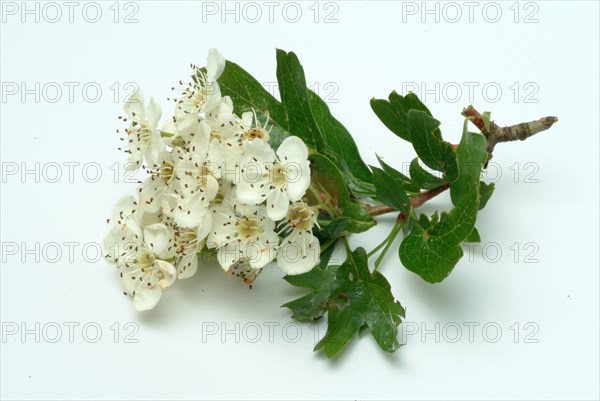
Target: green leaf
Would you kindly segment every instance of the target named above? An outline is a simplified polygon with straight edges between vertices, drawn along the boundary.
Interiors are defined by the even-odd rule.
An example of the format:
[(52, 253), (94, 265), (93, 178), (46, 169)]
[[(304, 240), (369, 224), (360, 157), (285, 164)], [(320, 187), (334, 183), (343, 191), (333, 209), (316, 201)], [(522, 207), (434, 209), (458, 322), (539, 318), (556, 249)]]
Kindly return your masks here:
[(389, 174), (383, 170), (376, 167), (371, 167), (373, 174), (373, 183), (376, 189), (376, 193), (380, 200), (384, 203), (409, 216), (411, 209), (411, 203), (410, 199), (404, 190), (401, 182), (396, 180)]
[(449, 274), (463, 255), (463, 252), (460, 246), (448, 244), (436, 237), (430, 238), (425, 231), (418, 226), (403, 240), (399, 249), (400, 260), (407, 269), (417, 274), (426, 281), (432, 283), (442, 282)]
[(377, 222), (369, 214), (366, 210), (360, 203), (350, 202), (343, 207), (343, 213), (344, 217), (348, 219), (347, 231), (353, 233), (360, 233), (368, 230), (374, 226)]
[(425, 112), (413, 109), (408, 112), (408, 123), (411, 141), (416, 152), (425, 165), (435, 170), (443, 172), (447, 180), (452, 181), (456, 179), (458, 175), (458, 167), (456, 159), (456, 155), (450, 143), (444, 141), (434, 133), (439, 130), (440, 122), (429, 115)]
[(314, 268), (322, 269), (326, 269), (336, 248), (336, 242), (334, 241), (333, 243), (329, 245), (326, 249), (321, 248), (320, 259), (319, 264)]
[(351, 199), (350, 194), (344, 179), (340, 171), (335, 163), (325, 156), (320, 154), (313, 154), (308, 157), (311, 161), (311, 167), (312, 181), (321, 195), (322, 201), (326, 202), (331, 207), (337, 212), (337, 217), (331, 220), (331, 223), (320, 232), (324, 238), (338, 238), (348, 232), (359, 233), (367, 230), (375, 225), (375, 221), (366, 211), (362, 206)]
[(350, 195), (344, 179), (338, 167), (327, 157), (319, 153), (315, 153), (308, 156), (311, 163), (311, 179), (314, 185), (316, 185), (320, 193), (325, 196), (323, 200), (335, 208), (341, 211), (341, 208), (350, 202)]
[(234, 62), (227, 60), (222, 74), (218, 80), (219, 85), (223, 96), (229, 96), (232, 100), (235, 112), (240, 115), (245, 112), (254, 110), (262, 124), (268, 118), (269, 126), (274, 126), (270, 134), (270, 143), (275, 149), (289, 134), (289, 127), (287, 122), (286, 113), (281, 103), (268, 92), (259, 81)]
[(344, 178), (353, 190), (368, 194), (374, 193), (374, 188), (371, 183), (371, 172), (361, 158), (353, 138), (340, 122), (332, 116), (326, 103), (307, 87), (303, 69), (295, 54), (277, 50), (277, 77), (281, 98), (281, 102), (271, 95), (257, 80), (235, 63), (227, 61), (224, 71), (218, 81), (223, 95), (230, 96), (234, 104), (235, 112), (240, 115), (244, 112), (254, 110), (261, 123), (267, 122), (270, 129), (270, 144), (275, 149), (287, 136), (295, 135), (301, 138), (312, 150), (326, 155), (334, 160), (344, 174)]
[(321, 227), (315, 234), (321, 243), (340, 238), (344, 236), (348, 231), (350, 223), (350, 218), (343, 216), (341, 217), (337, 217), (327, 220), (326, 219), (326, 223), (322, 220), (320, 220)]
[(290, 133), (299, 137), (310, 147), (316, 150), (325, 149), (322, 135), (311, 112), (309, 101), (309, 96), (303, 70), (295, 54), (277, 50), (277, 75), (282, 102), (274, 97), (250, 74), (233, 62), (227, 60), (224, 71), (218, 80), (222, 94), (231, 97), (236, 111), (240, 116), (243, 112), (255, 110), (260, 120), (265, 121), (267, 115), (271, 125), (276, 127), (275, 132), (271, 132), (271, 144), (275, 147)]
[(414, 182), (408, 177), (399, 171), (390, 166), (386, 163), (377, 155), (377, 158), (383, 170), (390, 175), (394, 179), (402, 184), (402, 186), (407, 193), (415, 194), (420, 192), (421, 187), (416, 183)]
[(281, 306), (291, 309), (293, 318), (300, 321), (313, 321), (322, 317), (327, 312), (327, 304), (336, 285), (335, 276), (337, 271), (340, 266), (329, 266), (324, 269), (314, 268), (310, 271), (306, 273), (298, 275), (287, 275), (283, 278), (291, 284), (295, 286), (313, 289), (314, 291), (300, 298), (287, 303)]
[(309, 90), (309, 101), (314, 116), (320, 128), (323, 133), (325, 142), (328, 149), (337, 156), (342, 171), (352, 174), (353, 178), (359, 180), (357, 184), (361, 186), (368, 186), (371, 180), (371, 172), (367, 166), (362, 160), (356, 144), (351, 135), (343, 125), (336, 119), (332, 115), (327, 104), (316, 94)]
[(373, 98), (370, 102), (371, 108), (386, 127), (399, 137), (410, 142), (410, 138), (405, 115), (398, 113), (392, 104), (388, 100), (382, 99), (377, 99)]
[(418, 97), (414, 92), (410, 92), (404, 96), (400, 95), (395, 90), (390, 93), (389, 98), (390, 103), (398, 110), (407, 113), (411, 110), (417, 110), (422, 111), (431, 116), (433, 115), (426, 106)]
[(372, 334), (378, 344), (384, 351), (393, 352), (401, 345), (397, 342), (398, 327), (405, 315), (404, 309), (399, 302), (394, 300), (390, 286), (384, 276), (377, 272), (373, 273), (369, 271), (366, 252), (363, 248), (359, 248), (348, 255), (347, 260), (340, 266), (332, 266), (320, 271), (313, 270), (300, 276), (286, 276), (285, 279), (293, 285), (309, 288), (313, 290), (309, 295), (283, 305), (293, 310), (294, 317), (304, 320), (313, 320), (328, 312), (328, 325), (326, 335), (315, 345), (315, 350), (322, 349), (329, 358), (334, 357), (349, 343), (362, 327), (366, 326)]
[(490, 131), (491, 121), (491, 112), (487, 111), (482, 114), (482, 118), (484, 125), (488, 132)]
[[(413, 219), (413, 230), (402, 242), (399, 251), (401, 261), (407, 269), (419, 275), (425, 280), (432, 283), (439, 282), (447, 277), (463, 254), (460, 244), (464, 241), (475, 242), (480, 242), (479, 234), (474, 226), (480, 205), (480, 177), (483, 166), (487, 158), (486, 141), (483, 135), (467, 132), (466, 120), (461, 141), (456, 152), (456, 160), (458, 168), (458, 175), (450, 185), (452, 203), (456, 206), (450, 212), (439, 215), (435, 213), (430, 220), (422, 214), (418, 221)], [(428, 131), (434, 124), (429, 122)], [(486, 186), (484, 190), (490, 192)]]
[(445, 180), (432, 174), (423, 168), (420, 164), (418, 158), (414, 158), (410, 164), (409, 171), (412, 181), (421, 188), (426, 189), (432, 189), (438, 187), (444, 183), (445, 183)]
[(296, 55), (292, 52), (286, 52), (280, 49), (276, 49), (277, 65), (277, 78), (281, 100), (285, 115), (286, 126), (290, 132), (299, 137), (319, 152), (325, 152), (326, 149), (323, 135), (318, 126), (311, 109), (308, 90), (303, 69)]
[(493, 193), (495, 188), (495, 184), (493, 183), (488, 184), (482, 181), (480, 181), (479, 188), (480, 197), (479, 204), (479, 208), (480, 210), (484, 208), (491, 197)]
[(475, 192), (479, 202), (479, 183), (483, 166), (487, 159), (487, 149), (486, 151), (487, 142), (484, 136), (480, 134), (468, 132), (466, 123), (469, 121), (465, 119), (465, 124), (461, 141), (456, 152), (457, 160), (459, 168), (459, 175), (455, 181), (450, 184), (450, 193), (453, 204), (457, 205), (468, 193)]
[(479, 233), (477, 229), (474, 227), (472, 231), (469, 235), (465, 240), (464, 242), (471, 243), (479, 243), (481, 242), (481, 238)]
[(440, 216), (438, 221), (435, 213), (430, 221), (422, 214), (418, 222), (413, 218), (413, 231), (405, 237), (399, 249), (400, 260), (407, 269), (417, 274), (427, 281), (433, 283), (440, 282), (447, 277), (463, 254), (460, 245), (473, 231), (478, 209), (477, 192), (469, 192), (456, 207), (449, 212), (443, 212)]
[[(377, 99), (373, 98), (370, 103), (372, 108), (375, 113), (388, 129), (404, 140), (411, 141), (410, 132), (407, 115), (410, 110), (420, 110), (431, 116), (430, 112), (414, 93), (410, 93), (405, 96), (401, 96), (395, 90), (389, 95), (388, 100), (382, 99)], [(437, 136), (442, 137), (438, 129), (435, 133)]]

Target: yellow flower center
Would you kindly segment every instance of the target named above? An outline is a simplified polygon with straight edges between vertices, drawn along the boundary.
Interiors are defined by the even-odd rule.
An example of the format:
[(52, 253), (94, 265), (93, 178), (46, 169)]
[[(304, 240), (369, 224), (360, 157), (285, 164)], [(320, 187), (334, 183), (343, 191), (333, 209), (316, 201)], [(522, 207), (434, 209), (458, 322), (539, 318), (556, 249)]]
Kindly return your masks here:
[(287, 218), (287, 223), (296, 230), (306, 230), (311, 229), (314, 223), (314, 213), (311, 208), (304, 204), (300, 204), (292, 206), (288, 211)]
[(244, 217), (236, 223), (238, 234), (244, 239), (253, 241), (258, 240), (258, 238), (263, 231), (260, 220), (257, 218), (248, 217)]
[(275, 186), (279, 188), (285, 186), (287, 182), (287, 172), (285, 166), (277, 162), (273, 165), (273, 170), (272, 181)]
[(267, 141), (269, 140), (269, 136), (267, 132), (261, 128), (252, 128), (246, 131), (241, 135), (243, 140), (252, 140), (258, 138)]

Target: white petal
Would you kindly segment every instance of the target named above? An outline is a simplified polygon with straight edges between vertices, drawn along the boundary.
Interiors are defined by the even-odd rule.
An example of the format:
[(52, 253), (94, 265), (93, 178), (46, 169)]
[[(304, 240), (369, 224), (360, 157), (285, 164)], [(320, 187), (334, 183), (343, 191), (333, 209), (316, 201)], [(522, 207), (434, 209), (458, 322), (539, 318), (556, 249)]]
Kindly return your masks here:
[(186, 279), (192, 277), (196, 272), (198, 268), (198, 255), (195, 253), (191, 253), (182, 257), (178, 263), (177, 268), (178, 275), (178, 279)]
[(173, 135), (172, 139), (174, 136), (178, 128), (177, 129), (177, 124), (172, 120), (174, 119), (168, 119), (164, 121), (160, 130), (164, 132), (172, 134)]
[(150, 129), (155, 129), (162, 115), (162, 111), (159, 105), (154, 98), (151, 98), (146, 111), (146, 118)]
[(121, 223), (123, 223), (127, 217), (133, 214), (137, 208), (137, 202), (133, 196), (128, 195), (121, 198), (114, 207), (112, 214), (112, 223), (117, 224), (121, 219)]
[(221, 95), (220, 90), (218, 85), (215, 80), (207, 90), (210, 92), (204, 104), (201, 108), (201, 112), (208, 113), (212, 113), (219, 105), (221, 101)]
[(213, 175), (209, 174), (207, 175), (206, 176), (206, 185), (204, 189), (206, 197), (209, 201), (214, 199), (218, 193), (219, 189), (219, 184), (217, 180)]
[(292, 202), (298, 201), (303, 197), (311, 182), (310, 173), (310, 166), (307, 160), (298, 163), (294, 162), (287, 163), (285, 166), (287, 171), (287, 187), (286, 189), (289, 197)]
[(143, 153), (136, 148), (141, 147), (141, 142), (135, 143), (135, 147), (130, 143), (129, 149), (130, 153), (127, 159), (127, 163), (123, 169), (127, 172), (134, 172), (138, 170), (141, 166), (144, 157)]
[(244, 141), (243, 145), (246, 156), (242, 165), (246, 163), (257, 162), (261, 162), (272, 163), (276, 161), (276, 157), (274, 152), (268, 143), (263, 141)]
[(161, 297), (162, 293), (162, 289), (158, 285), (151, 288), (137, 290), (133, 298), (133, 307), (138, 311), (145, 311), (152, 310), (158, 303)]
[(171, 263), (161, 260), (155, 260), (154, 267), (161, 271), (164, 277), (158, 281), (159, 285), (163, 290), (171, 286), (176, 280), (177, 276), (177, 272), (175, 268)]
[(224, 159), (224, 163), (221, 167), (221, 177), (228, 182), (238, 182), (239, 180), (241, 168), (239, 162), (243, 153), (243, 149), (240, 142), (234, 138), (229, 139), (222, 139), (221, 143)]
[(145, 117), (145, 102), (143, 94), (140, 90), (136, 90), (126, 101), (124, 105), (124, 112), (131, 116), (135, 113), (139, 117)]
[(275, 190), (268, 196), (267, 201), (267, 213), (268, 217), (275, 221), (283, 219), (286, 215), (288, 211), (289, 205), (289, 198), (286, 192), (282, 192), (278, 190)]
[(308, 232), (304, 232), (298, 235), (292, 234), (292, 240), (284, 239), (277, 252), (277, 264), (286, 274), (293, 275), (305, 273), (309, 271), (319, 263), (320, 255), (320, 245), (318, 239)]
[(162, 195), (166, 188), (163, 182), (159, 179), (151, 176), (142, 183), (139, 187), (139, 191), (140, 203), (144, 211), (148, 213), (154, 213), (158, 211), (162, 205), (162, 200), (161, 202)]
[(209, 147), (207, 156), (207, 160), (213, 168), (215, 176), (220, 177), (220, 167), (224, 160), (224, 156), (220, 141), (216, 138), (211, 140)]
[(255, 183), (249, 174), (248, 176), (242, 174), (241, 179), (236, 188), (236, 195), (238, 200), (243, 203), (254, 205), (262, 203), (272, 191), (269, 180), (262, 177), (258, 180)]
[(224, 96), (222, 99), (222, 106), (231, 112), (233, 112), (233, 102), (230, 96)]
[(222, 247), (220, 247), (217, 253), (217, 260), (223, 269), (223, 270), (228, 271), (231, 266), (243, 257), (242, 246), (239, 242), (234, 242)]
[(242, 119), (242, 123), (246, 128), (250, 128), (252, 126), (253, 120), (253, 112), (249, 111), (243, 113), (242, 116), (241, 121)]
[(175, 173), (180, 190), (183, 196), (190, 196), (196, 193), (200, 188), (199, 175), (201, 174), (201, 170), (196, 166), (193, 160), (186, 159), (178, 163), (175, 169)]
[(212, 225), (212, 213), (208, 212), (207, 212), (201, 222), (198, 228), (197, 237), (197, 241), (201, 241), (205, 239), (208, 235), (210, 232)]
[(152, 213), (144, 212), (141, 219), (140, 220), (140, 226), (143, 227), (150, 226), (150, 225), (163, 222), (161, 217), (159, 215), (160, 212), (156, 211), (158, 212)]
[(119, 257), (119, 256), (123, 251), (123, 244), (129, 242), (127, 238), (123, 241), (124, 231), (119, 227), (115, 227), (109, 231), (109, 232), (104, 238), (101, 245), (102, 251), (103, 256), (112, 261), (116, 261)]
[(222, 54), (215, 47), (209, 50), (207, 62), (207, 80), (210, 82), (215, 82), (221, 75), (225, 67), (225, 60)]
[(279, 147), (277, 151), (277, 156), (284, 162), (299, 162), (306, 161), (308, 157), (308, 149), (304, 142), (298, 137), (294, 136), (290, 136), (283, 141)]
[(266, 210), (266, 206), (259, 206), (258, 211), (257, 217), (261, 219), (262, 221), (262, 227), (265, 232), (268, 231), (275, 231), (275, 222), (267, 216)]
[(190, 142), (190, 147), (195, 154), (201, 156), (203, 162), (209, 147), (211, 127), (204, 121), (200, 122), (195, 119), (190, 118), (181, 123), (178, 133), (185, 140)]
[(162, 255), (167, 251), (171, 237), (171, 233), (167, 226), (160, 223), (156, 223), (151, 225), (144, 228), (144, 242), (148, 248), (153, 251), (157, 255)]
[(161, 162), (161, 156), (165, 150), (165, 145), (161, 138), (158, 130), (152, 128), (151, 136), (148, 143), (144, 154), (146, 165), (151, 167), (156, 166)]
[(276, 248), (280, 239), (274, 231), (265, 231), (261, 236), (257, 243), (247, 244), (244, 251), (245, 256), (249, 261), (252, 268), (257, 269), (262, 268), (276, 257)]
[(233, 215), (233, 211), (223, 205), (221, 205), (214, 208), (214, 213), (210, 213), (212, 220), (212, 224), (207, 240), (207, 246), (210, 248), (221, 248), (232, 241), (236, 232), (235, 223), (236, 220)]
[(173, 216), (177, 224), (186, 228), (195, 228), (202, 224), (202, 221), (208, 213), (208, 202), (203, 192), (196, 192), (193, 196), (180, 199), (178, 206), (173, 211)]

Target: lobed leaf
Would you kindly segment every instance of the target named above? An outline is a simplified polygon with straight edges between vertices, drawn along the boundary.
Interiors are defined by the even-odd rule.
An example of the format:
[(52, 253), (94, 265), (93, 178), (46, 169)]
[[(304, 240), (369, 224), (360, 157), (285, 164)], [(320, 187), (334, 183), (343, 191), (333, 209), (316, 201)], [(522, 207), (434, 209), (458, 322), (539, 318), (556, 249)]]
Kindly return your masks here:
[[(411, 110), (419, 110), (431, 116), (431, 114), (427, 107), (422, 103), (416, 94), (410, 93), (404, 96), (400, 95), (394, 90), (389, 96), (388, 100), (382, 99), (377, 99), (373, 98), (371, 101), (371, 107), (375, 113), (388, 129), (404, 140), (411, 142), (410, 129), (408, 122), (408, 112)], [(438, 128), (435, 132), (435, 135), (441, 138), (441, 133)]]
[(397, 340), (398, 327), (405, 315), (405, 309), (393, 297), (390, 286), (384, 276), (377, 272), (369, 272), (366, 251), (362, 248), (359, 248), (348, 254), (347, 260), (340, 266), (332, 266), (323, 271), (305, 273), (302, 278), (286, 276), (286, 280), (294, 285), (315, 290), (307, 295), (284, 305), (292, 310), (294, 316), (306, 320), (313, 320), (322, 316), (326, 311), (328, 316), (327, 334), (315, 345), (315, 350), (322, 349), (329, 358), (336, 356), (352, 339), (361, 329), (368, 328), (380, 347), (387, 352), (394, 352), (400, 345)]
[(425, 112), (413, 109), (408, 112), (408, 124), (411, 141), (416, 152), (425, 165), (435, 170), (443, 172), (445, 177), (448, 181), (452, 181), (456, 179), (458, 175), (458, 165), (456, 159), (456, 154), (451, 144), (442, 140), (436, 133), (439, 130), (440, 122)]
[(392, 207), (408, 216), (411, 210), (411, 200), (404, 190), (402, 182), (393, 178), (392, 176), (385, 171), (376, 167), (371, 167), (373, 174), (373, 183), (375, 186), (377, 195), (380, 200), (387, 205)]

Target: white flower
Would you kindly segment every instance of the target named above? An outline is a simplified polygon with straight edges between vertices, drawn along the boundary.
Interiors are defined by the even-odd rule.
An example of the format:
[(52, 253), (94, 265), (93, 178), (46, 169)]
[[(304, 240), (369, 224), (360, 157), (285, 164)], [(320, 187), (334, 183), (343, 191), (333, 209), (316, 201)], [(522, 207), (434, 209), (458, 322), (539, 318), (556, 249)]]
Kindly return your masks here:
[(139, 226), (142, 216), (139, 210), (139, 205), (133, 196), (125, 196), (119, 200), (113, 209), (112, 216), (107, 222), (112, 222), (114, 226), (103, 240), (102, 249), (103, 253), (108, 260), (116, 261), (119, 257), (120, 252), (118, 245), (131, 231), (127, 229), (129, 225)]
[(277, 264), (286, 274), (293, 275), (305, 273), (309, 271), (319, 263), (320, 255), (320, 245), (319, 241), (312, 233), (312, 228), (316, 224), (317, 216), (313, 209), (303, 202), (296, 202), (290, 206), (282, 231), (289, 234), (284, 239), (278, 249), (277, 256)]
[(221, 99), (221, 95), (217, 80), (223, 72), (225, 65), (225, 60), (222, 55), (218, 50), (213, 48), (209, 50), (206, 70), (205, 74), (199, 70), (196, 71), (195, 81), (190, 83), (184, 90), (180, 98), (176, 99), (175, 120), (180, 121), (188, 118), (197, 118), (199, 114), (209, 112), (217, 106)]
[(195, 123), (196, 128), (190, 140), (185, 145), (190, 152), (184, 159), (179, 161), (175, 169), (175, 173), (179, 188), (175, 207), (172, 215), (179, 226), (191, 228), (200, 226), (204, 227), (210, 226), (210, 214), (208, 210), (209, 202), (214, 199), (219, 190), (220, 167), (223, 158), (218, 140), (210, 138), (210, 127), (203, 121)]
[(268, 114), (265, 122), (262, 126), (259, 121), (255, 111), (254, 110), (251, 112), (246, 112), (242, 114), (242, 120), (245, 129), (241, 135), (241, 140), (251, 140), (258, 139), (263, 141), (268, 142), (270, 138), (270, 129), (267, 129)]
[(245, 155), (242, 159), (241, 179), (237, 186), (237, 196), (240, 201), (249, 204), (261, 204), (266, 198), (267, 204), (267, 214), (273, 220), (280, 220), (286, 215), (290, 201), (295, 202), (302, 198), (310, 184), (310, 166), (308, 160), (308, 149), (300, 138), (292, 136), (285, 139), (275, 153), (266, 142), (256, 140), (244, 142)]
[(207, 247), (218, 249), (217, 254), (218, 261), (225, 271), (232, 273), (231, 269), (241, 263), (246, 263), (253, 269), (260, 269), (275, 258), (275, 252), (279, 239), (275, 231), (275, 223), (266, 215), (264, 206), (245, 205), (237, 202), (234, 191), (230, 191), (222, 203), (212, 208), (212, 218), (213, 224), (207, 240)]
[(125, 228), (121, 230), (121, 235), (112, 246), (117, 251), (116, 260), (125, 294), (133, 297), (133, 305), (136, 310), (141, 311), (153, 309), (159, 301), (163, 290), (171, 286), (176, 279), (177, 272), (174, 266), (166, 260), (173, 256), (172, 245), (172, 231), (162, 223), (155, 223), (147, 226), (142, 229), (133, 218), (129, 218)]
[(254, 281), (258, 275), (261, 269), (253, 269), (249, 262), (249, 258), (242, 258), (237, 261), (231, 265), (231, 267), (225, 272), (229, 275), (234, 276), (241, 278), (245, 284), (247, 284), (251, 286)]
[(112, 222), (120, 228), (125, 229), (126, 227), (124, 226), (128, 221), (130, 217), (135, 217), (134, 221), (138, 222), (138, 224), (142, 217), (141, 213), (136, 214), (137, 210), (139, 209), (139, 205), (135, 198), (129, 195), (130, 196), (125, 196), (119, 200), (113, 209), (112, 216)]
[(221, 148), (222, 160), (221, 178), (225, 181), (230, 182), (236, 182), (239, 178), (239, 164), (243, 151), (242, 144), (240, 135), (246, 130), (244, 123), (233, 111), (233, 106), (229, 97), (223, 97), (221, 102), (218, 107), (206, 115), (206, 120), (211, 128), (211, 137), (217, 140)]
[(186, 279), (191, 277), (196, 273), (198, 266), (198, 254), (204, 247), (205, 243), (205, 239), (211, 226), (200, 227), (195, 229), (175, 226), (174, 229), (174, 236), (175, 250), (177, 254), (177, 260), (176, 267), (179, 279)]
[(175, 185), (175, 166), (180, 156), (177, 151), (169, 152), (163, 151), (158, 158), (158, 165), (154, 168), (148, 171), (150, 175), (138, 188), (140, 203), (144, 211), (148, 213), (155, 213), (162, 209), (168, 201), (167, 197), (172, 193)]
[(128, 134), (125, 139), (129, 145), (126, 151), (129, 155), (128, 162), (128, 170), (134, 170), (140, 167), (144, 158), (148, 165), (154, 165), (164, 145), (157, 127), (157, 125), (162, 113), (160, 107), (152, 97), (147, 107), (145, 106), (143, 93), (138, 90), (127, 100), (124, 106), (124, 110), (127, 115), (123, 120), (131, 122), (129, 127), (124, 131)]
[[(157, 127), (162, 111), (153, 98), (146, 106), (142, 92), (136, 91), (124, 106), (126, 117), (122, 119), (128, 123), (126, 152), (134, 170), (143, 165), (149, 175), (137, 188), (138, 198), (127, 196), (118, 202), (112, 214), (113, 227), (104, 239), (102, 249), (105, 257), (115, 263), (120, 275), (125, 294), (132, 297), (134, 308), (141, 311), (153, 309), (159, 301), (163, 291), (177, 280), (191, 277), (198, 271), (199, 253), (215, 250), (220, 266), (229, 274), (239, 277), (251, 285), (263, 268), (277, 257), (279, 266), (288, 274), (298, 274), (311, 270), (319, 261), (319, 242), (312, 234), (312, 228), (316, 223), (316, 212), (301, 201), (311, 182), (307, 147), (299, 137), (287, 137), (275, 152), (269, 144), (270, 133), (268, 113), (263, 124), (253, 110), (238, 117), (230, 97), (221, 95), (217, 80), (225, 69), (225, 59), (216, 49), (210, 49), (206, 69), (195, 69), (195, 75), (176, 102), (175, 115), (163, 123), (162, 133)], [(274, 222), (281, 220), (278, 233)], [(280, 246), (280, 235), (287, 237)]]
[(240, 134), (243, 133), (246, 128), (244, 124), (244, 120), (239, 118), (234, 112), (233, 108), (233, 104), (229, 96), (224, 96), (216, 108), (205, 114), (207, 123), (210, 125), (212, 130), (217, 133), (219, 137), (225, 139), (234, 137), (239, 138)]

